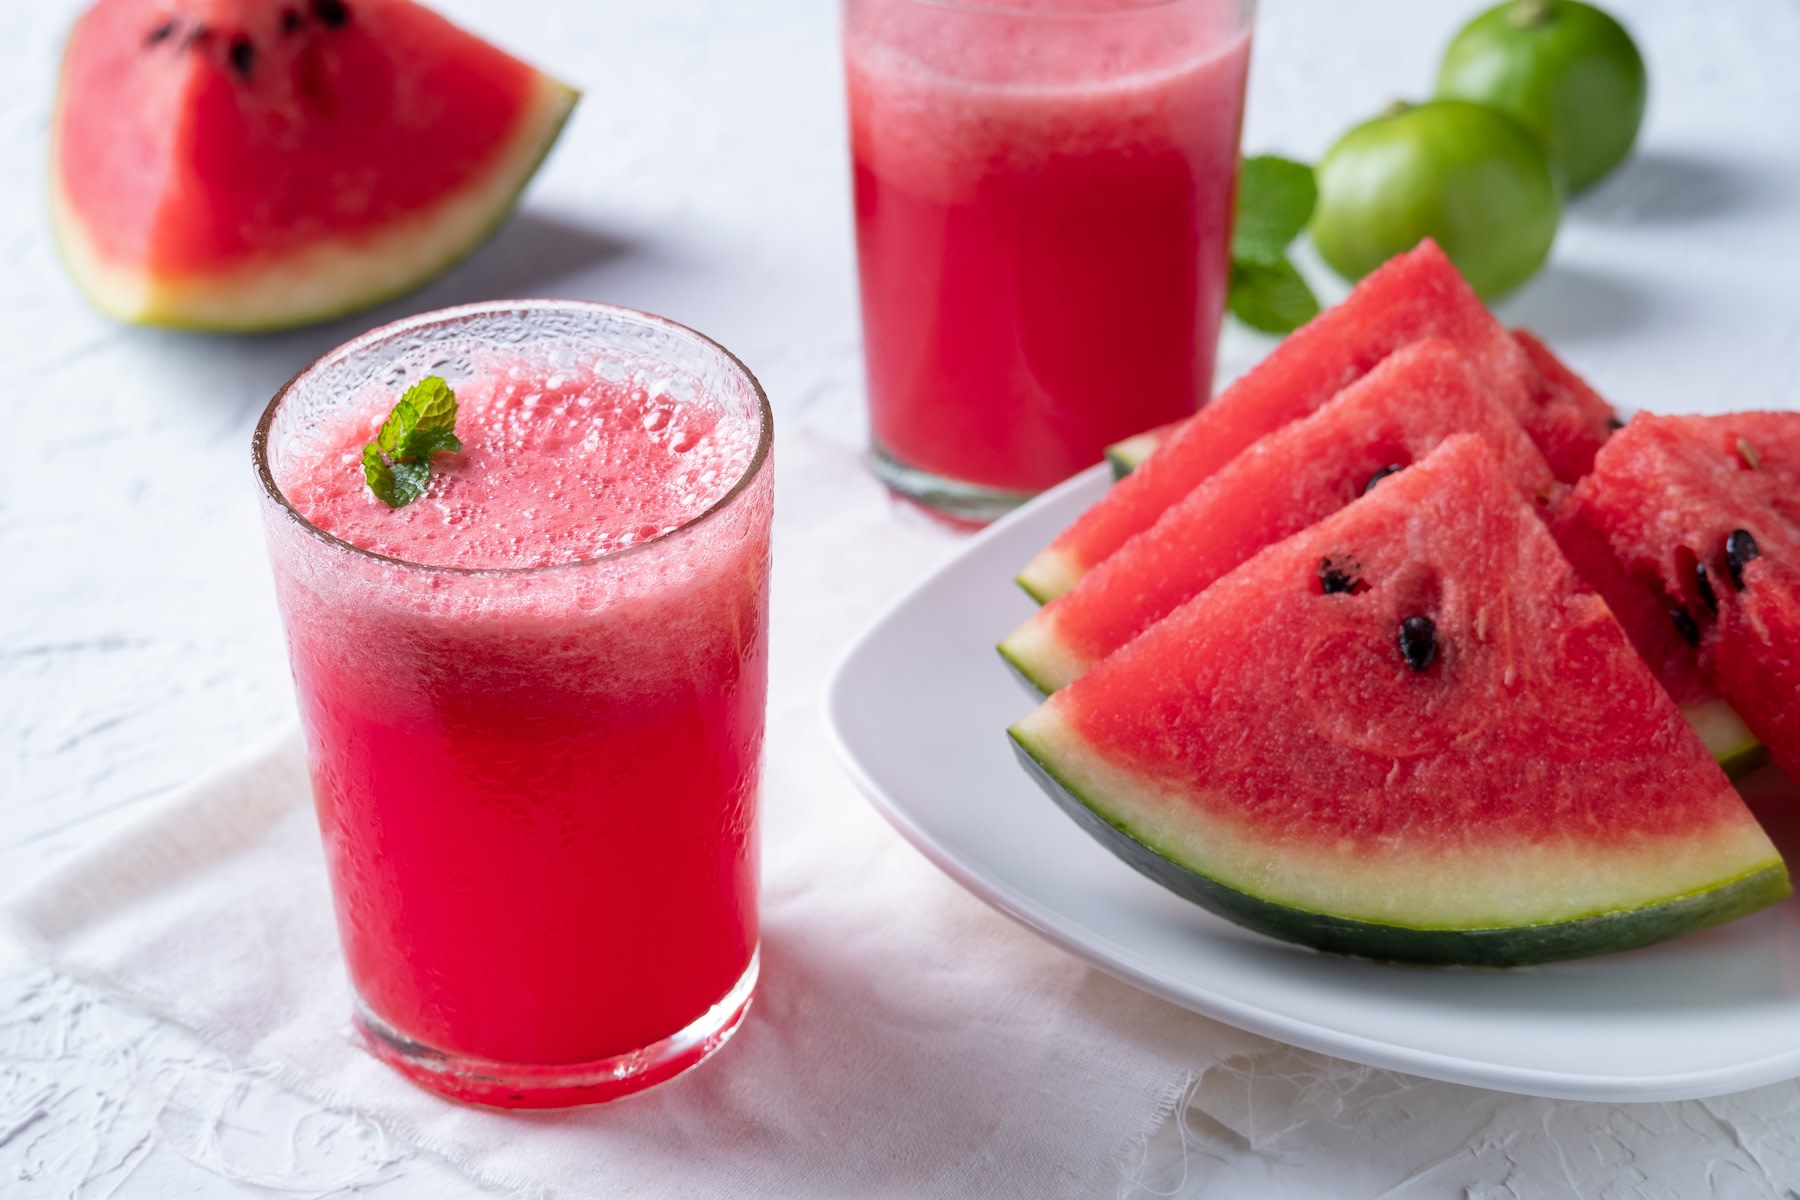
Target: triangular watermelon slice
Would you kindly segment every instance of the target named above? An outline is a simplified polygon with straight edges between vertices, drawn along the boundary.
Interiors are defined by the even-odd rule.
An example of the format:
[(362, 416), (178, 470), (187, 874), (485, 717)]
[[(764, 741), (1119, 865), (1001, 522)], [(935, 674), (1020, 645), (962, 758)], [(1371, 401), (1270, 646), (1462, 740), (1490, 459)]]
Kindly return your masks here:
[(1017, 582), (1040, 602), (1065, 593), (1082, 575), (1260, 437), (1314, 410), (1400, 347), (1432, 336), (1452, 341), (1509, 406), (1562, 481), (1572, 483), (1585, 473), (1612, 426), (1613, 411), (1589, 389), (1543, 379), (1534, 367), (1530, 353), (1497, 322), (1435, 244), (1428, 239), (1361, 280), (1346, 300), (1288, 337), (1276, 350), (1166, 437), (1151, 456), (1117, 484), (1025, 567)]
[(1608, 538), (1621, 572), (1658, 597), (1667, 628), (1696, 648), (1699, 666), (1787, 775), (1800, 780), (1800, 412), (1753, 412), (1711, 417), (1637, 415), (1597, 458), (1593, 474), (1579, 485), (1574, 496)]
[(1683, 637), (1671, 616), (1672, 608), (1654, 575), (1629, 572), (1618, 559), (1591, 503), (1578, 492), (1566, 497), (1549, 520), (1553, 536), (1578, 575), (1607, 601), (1635, 648), (1723, 768), (1735, 778), (1766, 763), (1767, 751), (1701, 668), (1697, 647)]
[(1315, 412), (1258, 440), (1085, 575), (1074, 588), (1044, 606), (999, 646), (1001, 652), (1027, 679), (1046, 692), (1062, 687), (1253, 554), (1346, 506), (1386, 472), (1409, 466), (1454, 433), (1475, 433), (1486, 439), (1523, 496), (1546, 512), (1561, 491), (1546, 463), (1505, 405), (1451, 342), (1432, 339), (1405, 346)]
[[(1611, 408), (1587, 382), (1557, 357), (1541, 339), (1525, 328), (1510, 331), (1538, 373), (1532, 389), (1534, 407), (1545, 415), (1542, 423), (1552, 445), (1559, 447), (1557, 460), (1563, 464), (1562, 479), (1576, 479), (1590, 471), (1595, 444), (1593, 438), (1600, 414), (1611, 414)], [(1115, 480), (1122, 478), (1144, 462), (1183, 422), (1174, 422), (1133, 436), (1106, 448), (1105, 455)], [(1567, 426), (1560, 438), (1552, 429), (1559, 421)]]
[(1603, 601), (1584, 587), (1479, 437), (1462, 435), (1312, 528), (1261, 552), (1044, 703), (1010, 731), (1027, 765), (1082, 825), (1145, 875), (1251, 929), (1332, 952), (1421, 963), (1519, 965), (1640, 946), (1743, 915), (1789, 894), (1787, 875), (1775, 848), (1634, 651)]
[(127, 320), (215, 329), (267, 329), (323, 320), (403, 292), (452, 265), (499, 225), (559, 132), (577, 96), (573, 91), (409, 0), (101, 0), (82, 16), (68, 40), (52, 133), (52, 217), (60, 248), (76, 280), (101, 309)]

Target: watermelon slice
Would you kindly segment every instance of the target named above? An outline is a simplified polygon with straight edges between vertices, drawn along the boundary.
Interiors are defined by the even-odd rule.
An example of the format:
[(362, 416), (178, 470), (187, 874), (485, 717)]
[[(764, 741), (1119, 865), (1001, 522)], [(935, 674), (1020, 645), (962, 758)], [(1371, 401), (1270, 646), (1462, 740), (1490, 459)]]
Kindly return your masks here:
[(1589, 389), (1558, 386), (1539, 378), (1528, 351), (1497, 322), (1435, 244), (1428, 239), (1363, 279), (1344, 302), (1288, 337), (1276, 350), (1163, 440), (1152, 455), (1116, 485), (1020, 572), (1018, 583), (1042, 602), (1066, 592), (1079, 577), (1261, 436), (1313, 411), (1398, 348), (1427, 337), (1441, 337), (1456, 345), (1513, 410), (1560, 480), (1572, 483), (1586, 471), (1611, 429), (1613, 411)]
[(1738, 777), (1761, 766), (1768, 758), (1765, 749), (1701, 668), (1697, 648), (1683, 637), (1671, 617), (1672, 608), (1655, 577), (1628, 571), (1618, 559), (1591, 505), (1579, 492), (1566, 498), (1550, 521), (1554, 538), (1579, 576), (1605, 599), (1638, 652), (1729, 776)]
[(1593, 525), (1605, 533), (1621, 572), (1647, 590), (1675, 636), (1696, 648), (1699, 669), (1717, 688), (1785, 773), (1800, 779), (1800, 413), (1769, 412), (1710, 417), (1662, 417), (1639, 413), (1597, 458), (1594, 473), (1575, 490)]
[[(1510, 331), (1539, 375), (1532, 385), (1533, 406), (1543, 413), (1546, 427), (1562, 421), (1567, 427), (1558, 441), (1564, 449), (1564, 480), (1578, 478), (1591, 470), (1592, 458), (1599, 445), (1592, 439), (1600, 414), (1612, 415), (1611, 407), (1584, 379), (1566, 365), (1533, 332), (1520, 328)], [(1179, 422), (1143, 432), (1107, 447), (1105, 455), (1115, 480), (1123, 478), (1141, 464), (1179, 426)], [(1609, 428), (1619, 427), (1617, 419), (1609, 422)]]
[(1041, 705), (1010, 730), (1027, 766), (1074, 817), (1128, 863), (1187, 897), (1251, 929), (1332, 952), (1420, 963), (1516, 965), (1641, 946), (1754, 911), (1790, 891), (1778, 852), (1634, 651), (1603, 601), (1583, 586), (1480, 438), (1462, 434), (1318, 525), (1261, 552)]
[(59, 245), (75, 279), (98, 307), (125, 320), (213, 329), (269, 329), (313, 322), (367, 306), (416, 286), (464, 256), (500, 224), (560, 131), (577, 94), (420, 6), (403, 0), (100, 0), (78, 22), (68, 42), (53, 127), (51, 211)]
[(1264, 436), (1083, 576), (1075, 587), (1043, 607), (998, 647), (1025, 678), (1047, 693), (1065, 685), (1253, 554), (1346, 506), (1385, 472), (1408, 466), (1454, 433), (1476, 433), (1486, 439), (1525, 498), (1546, 511), (1561, 491), (1542, 457), (1505, 406), (1451, 343), (1432, 338), (1400, 349), (1313, 414)]

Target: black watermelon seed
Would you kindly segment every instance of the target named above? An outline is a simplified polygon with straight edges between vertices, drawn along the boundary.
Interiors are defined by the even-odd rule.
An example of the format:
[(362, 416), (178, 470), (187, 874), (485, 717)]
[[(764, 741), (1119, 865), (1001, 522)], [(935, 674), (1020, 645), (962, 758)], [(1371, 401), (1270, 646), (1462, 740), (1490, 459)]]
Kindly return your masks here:
[(240, 77), (247, 79), (251, 76), (254, 68), (256, 53), (253, 43), (248, 38), (240, 37), (232, 42), (229, 51), (229, 61)]
[(173, 19), (169, 19), (149, 31), (145, 38), (144, 45), (148, 47), (154, 46), (172, 36), (178, 27), (178, 22)]
[(1435, 624), (1429, 617), (1415, 615), (1405, 618), (1399, 626), (1398, 644), (1401, 655), (1414, 672), (1424, 672), (1435, 659), (1438, 647)]
[(1678, 606), (1671, 609), (1669, 615), (1676, 630), (1681, 637), (1691, 645), (1697, 646), (1699, 642), (1699, 630), (1693, 618), (1686, 608)]
[(290, 35), (299, 31), (305, 23), (305, 19), (300, 12), (292, 8), (283, 9), (281, 20), (281, 32), (286, 35)]
[(1626, 423), (1616, 416), (1608, 418), (1608, 426), (1609, 430), (1615, 432), (1623, 428)]
[(1363, 488), (1363, 493), (1366, 494), (1374, 488), (1381, 480), (1402, 470), (1404, 465), (1398, 464), (1391, 464), (1374, 472), (1368, 479)]
[(1760, 551), (1753, 536), (1747, 531), (1740, 529), (1732, 532), (1725, 541), (1725, 560), (1728, 572), (1736, 589), (1740, 591), (1744, 589), (1743, 572), (1748, 563), (1760, 556)]
[(311, 0), (310, 8), (314, 17), (329, 28), (340, 28), (346, 25), (351, 17), (344, 0)]
[(1696, 562), (1694, 571), (1696, 586), (1699, 596), (1709, 612), (1716, 615), (1719, 609), (1719, 605), (1716, 594), (1710, 582), (1710, 577), (1705, 564)]
[(1355, 595), (1368, 590), (1368, 586), (1360, 576), (1360, 565), (1352, 559), (1338, 560), (1328, 557), (1321, 560), (1319, 575), (1322, 592), (1327, 595), (1336, 594)]

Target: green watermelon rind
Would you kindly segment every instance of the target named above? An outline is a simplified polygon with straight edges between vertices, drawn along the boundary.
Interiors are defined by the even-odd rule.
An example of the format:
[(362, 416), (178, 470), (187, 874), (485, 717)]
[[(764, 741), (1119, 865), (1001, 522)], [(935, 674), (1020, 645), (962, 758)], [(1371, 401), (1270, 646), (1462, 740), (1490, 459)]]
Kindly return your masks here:
[(1060, 775), (1048, 757), (1015, 727), (1008, 733), (1024, 768), (1081, 828), (1129, 866), (1179, 896), (1254, 932), (1328, 953), (1391, 962), (1433, 966), (1516, 967), (1639, 948), (1734, 920), (1788, 897), (1791, 890), (1786, 870), (1779, 860), (1708, 887), (1627, 911), (1573, 914), (1567, 920), (1494, 928), (1449, 928), (1369, 922), (1290, 906), (1243, 892), (1161, 854), (1133, 833), (1129, 826), (1106, 815)]
[[(182, 331), (236, 334), (268, 333), (323, 324), (379, 306), (414, 291), (453, 270), (491, 241), (513, 216), (523, 194), (558, 141), (582, 94), (578, 90), (540, 73), (534, 105), (512, 145), (532, 147), (507, 167), (510, 186), (497, 190), (487, 214), (465, 235), (438, 247), (422, 264), (398, 273), (379, 287), (344, 292), (341, 298), (267, 315), (253, 302), (222, 316), (212, 300), (213, 315), (198, 317), (184, 314), (180, 300), (172, 302), (148, 276), (135, 277), (100, 261), (59, 185), (52, 148), (50, 211), (53, 239), (59, 258), (86, 298), (100, 311), (127, 323)], [(143, 292), (145, 299), (126, 303), (109, 284), (126, 284), (122, 293)], [(439, 210), (451, 210), (457, 197), (449, 194), (438, 202)], [(495, 181), (483, 179), (467, 190), (473, 192)], [(229, 295), (230, 287), (215, 288), (220, 295)]]

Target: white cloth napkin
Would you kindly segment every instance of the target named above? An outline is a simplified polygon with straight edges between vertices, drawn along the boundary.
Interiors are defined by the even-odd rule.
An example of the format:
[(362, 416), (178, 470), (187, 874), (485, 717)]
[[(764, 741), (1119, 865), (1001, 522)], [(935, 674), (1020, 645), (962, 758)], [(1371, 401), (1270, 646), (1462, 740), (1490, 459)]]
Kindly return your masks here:
[(556, 1195), (622, 1197), (920, 1195), (1097, 1196), (1117, 1193), (1150, 1134), (1206, 1064), (1267, 1044), (1134, 991), (1048, 946), (962, 893), (879, 821), (831, 760), (817, 704), (828, 667), (874, 612), (959, 543), (947, 533), (896, 515), (850, 454), (801, 435), (780, 447), (774, 661), (765, 781), (763, 978), (748, 1022), (716, 1059), (672, 1083), (605, 1108), (514, 1116), (454, 1105), (410, 1085), (356, 1047), (298, 738), (292, 731), (191, 786), (131, 829), (97, 845), (9, 902), (13, 927), (57, 965), (191, 1030), (246, 1065), (266, 1065), (309, 1097), (374, 1113), (394, 1132), (492, 1184), (552, 1187)]

